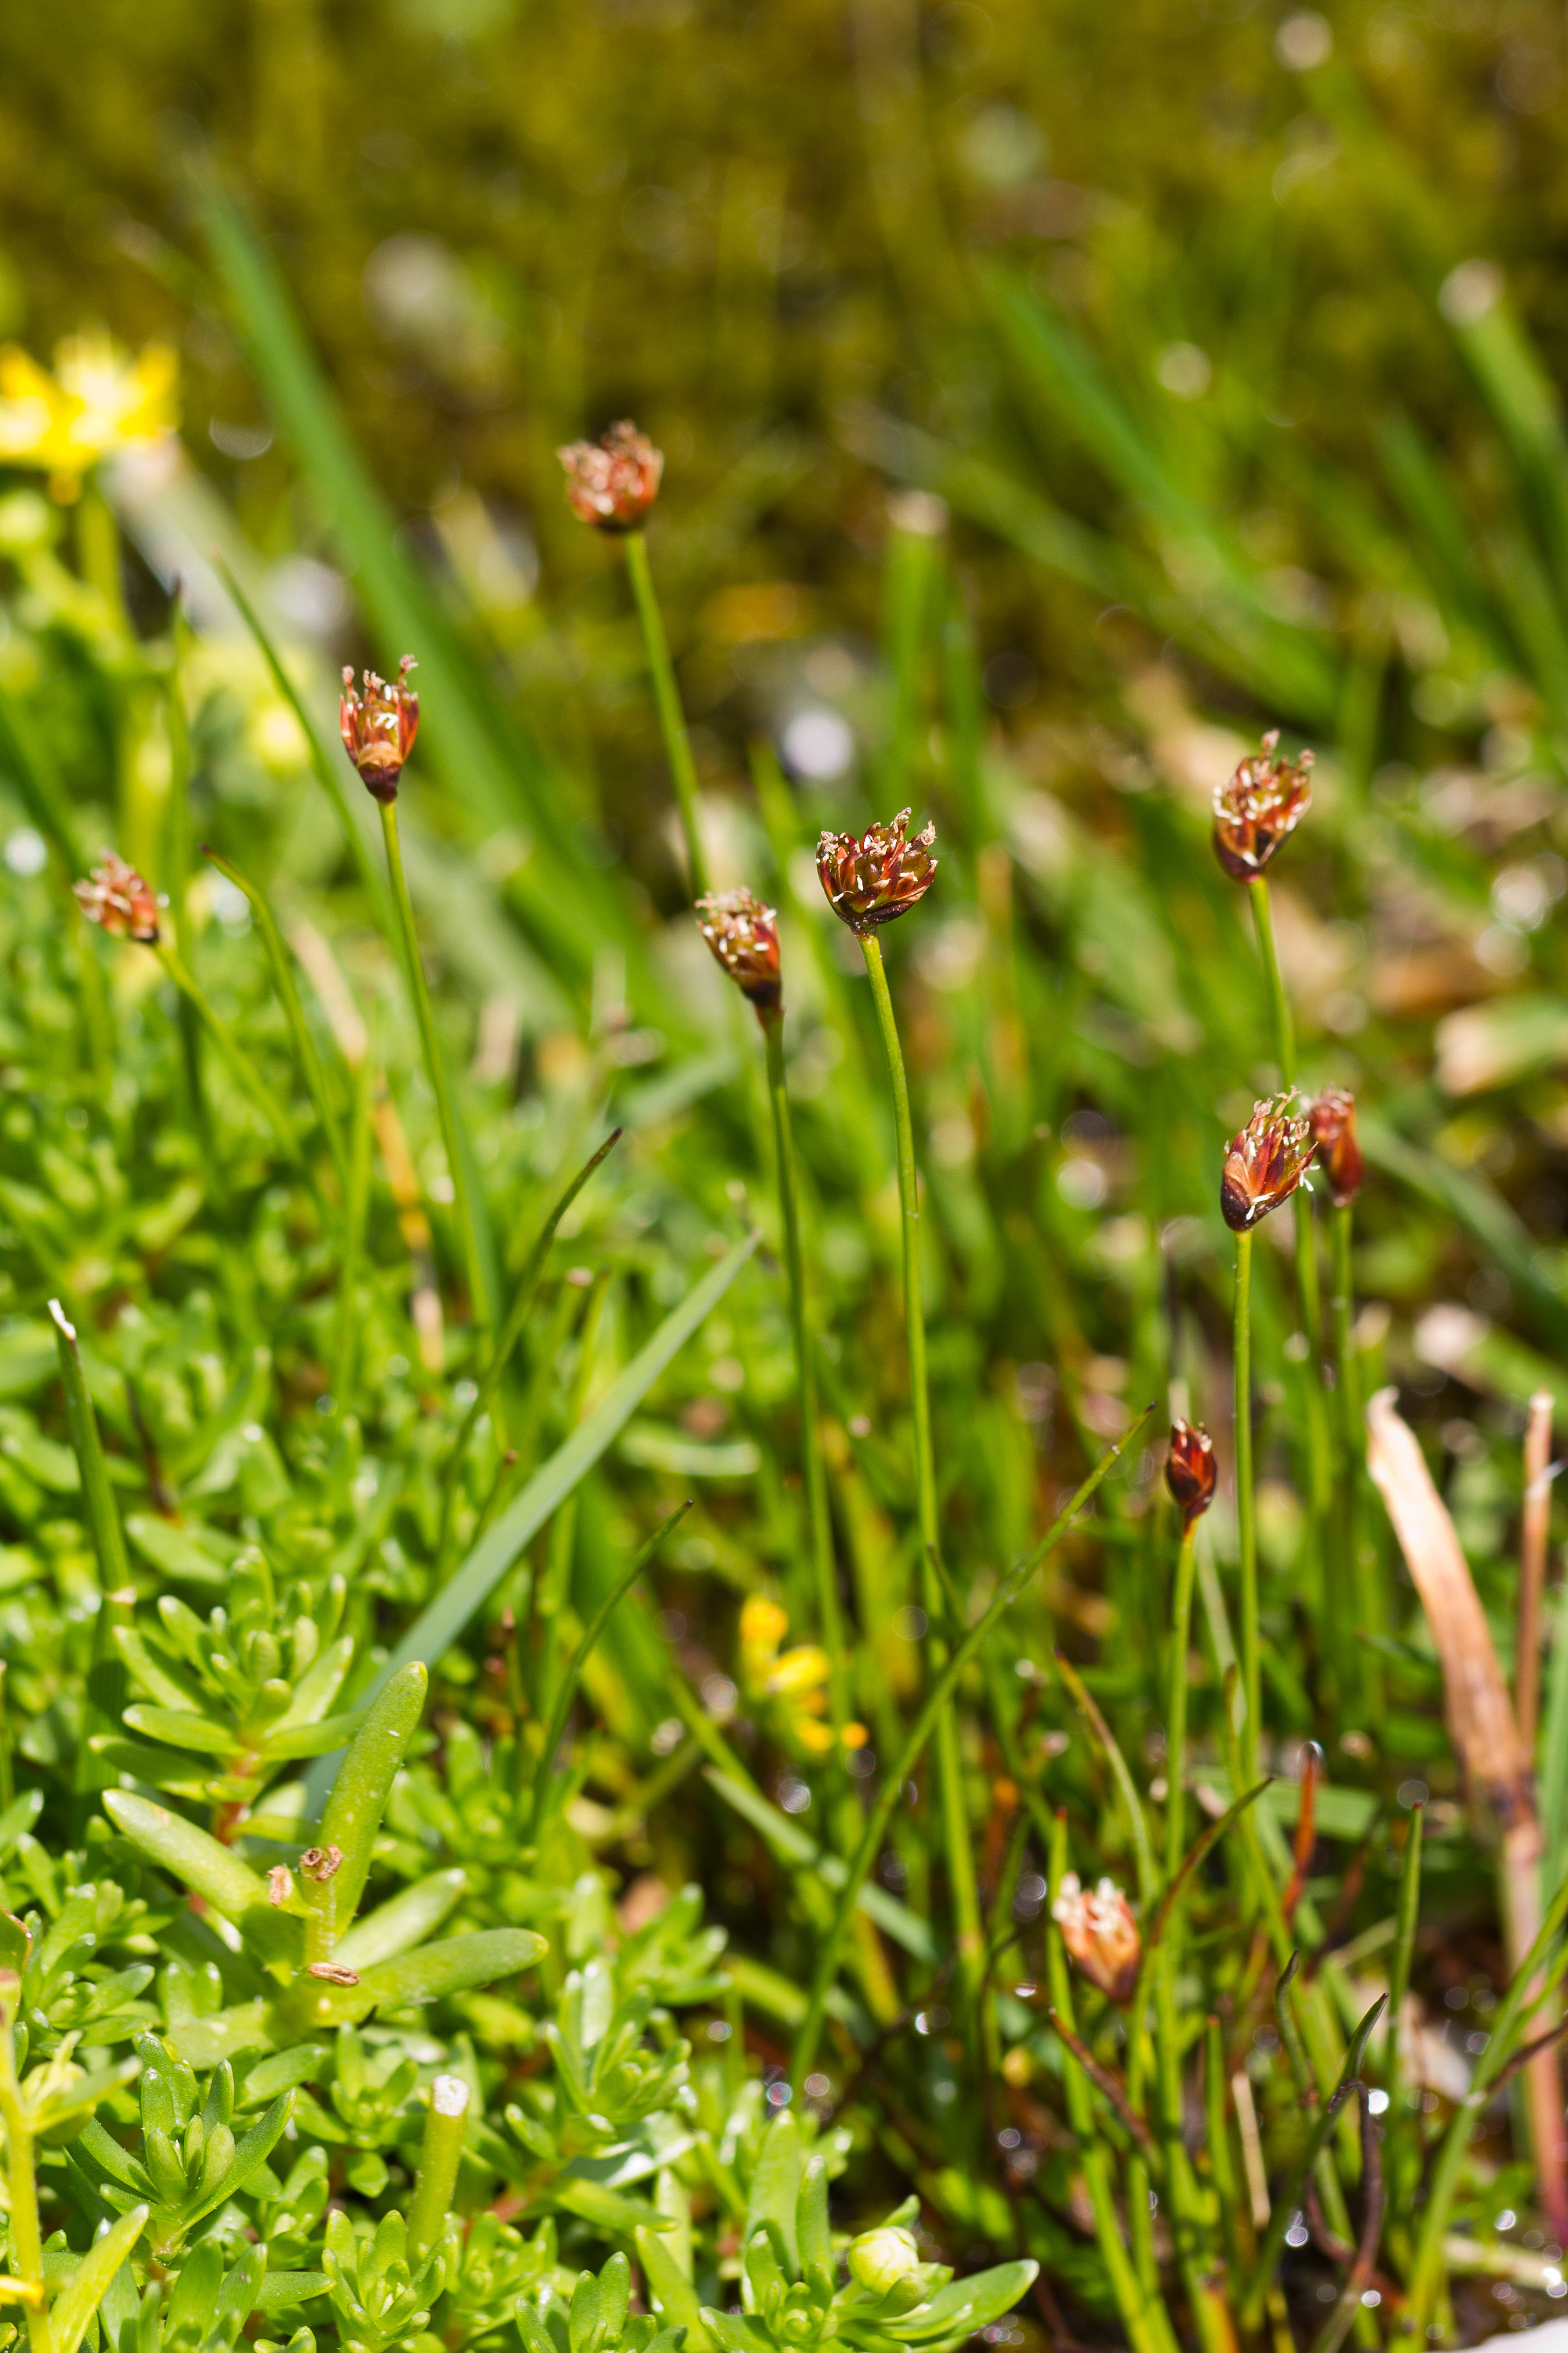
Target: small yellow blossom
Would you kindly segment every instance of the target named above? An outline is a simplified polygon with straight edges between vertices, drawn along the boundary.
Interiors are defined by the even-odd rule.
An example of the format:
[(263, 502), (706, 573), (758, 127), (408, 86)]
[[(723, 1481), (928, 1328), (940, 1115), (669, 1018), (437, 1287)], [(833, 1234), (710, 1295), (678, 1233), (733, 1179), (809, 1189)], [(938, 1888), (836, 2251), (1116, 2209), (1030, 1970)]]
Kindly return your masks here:
[(47, 470), (54, 496), (66, 501), (78, 495), (82, 477), (106, 457), (132, 444), (158, 438), (174, 430), (177, 420), (177, 359), (172, 348), (153, 343), (135, 358), (100, 332), (68, 338), (57, 345), (53, 375), (17, 345), (0, 347), (0, 463)]
[[(777, 1701), (787, 1729), (804, 1748), (816, 1755), (826, 1754), (835, 1746), (835, 1734), (825, 1721), (832, 1665), (826, 1651), (818, 1644), (801, 1644), (781, 1653), (780, 1647), (788, 1630), (787, 1613), (775, 1600), (754, 1595), (743, 1604), (740, 1620), (740, 1664), (742, 1687), (752, 1701)], [(848, 1722), (843, 1728), (843, 1745), (851, 1750), (864, 1746), (868, 1736), (864, 1725)]]

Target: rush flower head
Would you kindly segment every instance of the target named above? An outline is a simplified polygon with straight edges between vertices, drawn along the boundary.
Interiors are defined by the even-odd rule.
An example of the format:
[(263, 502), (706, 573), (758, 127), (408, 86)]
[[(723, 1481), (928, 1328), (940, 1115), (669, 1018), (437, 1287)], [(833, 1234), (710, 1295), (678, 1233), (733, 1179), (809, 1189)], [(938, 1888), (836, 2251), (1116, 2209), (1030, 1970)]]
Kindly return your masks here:
[(1063, 1875), (1052, 1911), (1068, 1954), (1081, 1973), (1116, 2003), (1130, 2002), (1135, 1988), (1142, 1959), (1141, 1936), (1124, 1894), (1110, 1878), (1102, 1878), (1092, 1892), (1084, 1892), (1075, 1873)]
[[(740, 1677), (743, 1690), (755, 1702), (777, 1702), (789, 1732), (811, 1755), (824, 1755), (835, 1746), (832, 1729), (821, 1720), (826, 1713), (831, 1669), (826, 1652), (816, 1644), (803, 1644), (780, 1651), (788, 1626), (787, 1614), (778, 1603), (764, 1596), (751, 1596), (742, 1606), (740, 1620)], [(849, 1722), (842, 1731), (846, 1748), (864, 1747), (868, 1736), (864, 1725)]]
[(157, 944), (161, 934), (156, 894), (139, 872), (107, 847), (87, 878), (78, 880), (73, 886), (74, 894), (84, 915), (111, 936), (128, 938), (148, 944)]
[(1329, 1198), (1338, 1208), (1347, 1207), (1356, 1198), (1364, 1179), (1364, 1164), (1355, 1130), (1353, 1096), (1344, 1089), (1328, 1088), (1310, 1103), (1309, 1115), (1317, 1147), (1318, 1165), (1323, 1169)]
[(823, 831), (816, 854), (817, 873), (830, 905), (843, 922), (862, 937), (914, 908), (929, 889), (940, 862), (930, 854), (936, 837), (931, 822), (911, 839), (908, 832), (910, 811), (906, 807), (889, 824), (873, 825), (862, 837)]
[(1164, 1474), (1168, 1490), (1183, 1514), (1184, 1526), (1190, 1528), (1210, 1507), (1215, 1489), (1216, 1467), (1212, 1440), (1202, 1425), (1191, 1425), (1180, 1418), (1173, 1423)]
[(1261, 875), (1279, 847), (1306, 814), (1310, 806), (1313, 752), (1305, 749), (1295, 763), (1278, 758), (1279, 730), (1264, 734), (1259, 754), (1243, 760), (1226, 784), (1215, 789), (1214, 799), (1214, 844), (1218, 860), (1233, 879), (1245, 882)]
[(1246, 1232), (1279, 1206), (1298, 1188), (1318, 1148), (1310, 1120), (1291, 1113), (1293, 1092), (1256, 1103), (1250, 1122), (1228, 1145), (1223, 1167), (1220, 1199), (1223, 1215), (1233, 1231)]
[(776, 912), (742, 888), (727, 893), (706, 895), (698, 901), (696, 910), (700, 932), (715, 958), (762, 1017), (778, 1008), (782, 997)]
[(371, 670), (363, 673), (362, 692), (354, 692), (353, 669), (345, 666), (340, 710), (340, 727), (344, 748), (372, 796), (384, 804), (395, 801), (401, 772), (412, 752), (419, 721), (418, 695), (405, 684), (408, 673), (417, 665), (412, 655), (401, 659), (396, 681), (389, 684)]
[(624, 533), (639, 527), (659, 492), (664, 456), (630, 419), (613, 423), (597, 442), (580, 441), (560, 448), (556, 453), (567, 477), (566, 494), (573, 510), (583, 521), (608, 533)]

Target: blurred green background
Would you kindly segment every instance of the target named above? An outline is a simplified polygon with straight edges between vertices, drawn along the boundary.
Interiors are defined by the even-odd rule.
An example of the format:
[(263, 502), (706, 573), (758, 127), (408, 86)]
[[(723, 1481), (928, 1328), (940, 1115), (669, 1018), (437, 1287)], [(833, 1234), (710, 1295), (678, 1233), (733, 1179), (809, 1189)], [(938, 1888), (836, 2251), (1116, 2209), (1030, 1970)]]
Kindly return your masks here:
[[(1554, 277), (1565, 204), (1563, 13), (1534, 0), (1288, 13), (1245, 0), (914, 5), (911, 0), (779, 0), (770, 7), (401, 0), (392, 5), (89, 4), (14, 22), (0, 102), (0, 324), (38, 354), (84, 323), (178, 345), (187, 439), (264, 551), (334, 548), (258, 392), (191, 206), (191, 172), (210, 162), (243, 198), (301, 306), (354, 430), (411, 537), (478, 579), (504, 656), (546, 702), (574, 658), (533, 647), (536, 564), (566, 625), (594, 609), (605, 565), (563, 510), (552, 453), (559, 440), (633, 412), (669, 453), (658, 554), (710, 770), (732, 769), (779, 680), (755, 648), (875, 630), (888, 481), (921, 480), (947, 492), (993, 702), (1020, 723), (1116, 707), (1118, 681), (1164, 649), (1210, 702), (1256, 707), (1347, 745), (1356, 765), (1436, 756), (1434, 732), (1503, 755), (1559, 702), (1563, 619), (1539, 579), (1559, 518), (1521, 515), (1513, 497), (1553, 427), (1512, 326), (1517, 312), (1554, 379), (1566, 357)], [(617, 741), (614, 667), (578, 652), (617, 773), (600, 789), (637, 849), (639, 750)]]

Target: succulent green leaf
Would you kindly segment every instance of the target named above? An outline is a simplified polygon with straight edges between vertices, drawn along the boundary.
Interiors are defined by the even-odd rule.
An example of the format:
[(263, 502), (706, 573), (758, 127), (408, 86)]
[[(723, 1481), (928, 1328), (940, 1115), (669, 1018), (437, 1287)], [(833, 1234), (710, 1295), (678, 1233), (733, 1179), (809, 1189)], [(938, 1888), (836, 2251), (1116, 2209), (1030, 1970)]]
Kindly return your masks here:
[(756, 2230), (770, 2222), (778, 2230), (787, 2267), (792, 2277), (799, 2273), (799, 2253), (796, 2236), (796, 2212), (805, 2164), (798, 2126), (791, 2110), (782, 2109), (763, 2135), (747, 2209), (746, 2230), (748, 2243)]
[(55, 2299), (48, 2314), (54, 2353), (76, 2353), (115, 2275), (142, 2232), (150, 2212), (146, 2205), (136, 2205), (98, 2236)]
[(377, 2008), (419, 2004), (490, 1983), (531, 1968), (547, 1949), (546, 1939), (531, 1931), (495, 1930), (447, 1939), (377, 1965), (363, 1973), (356, 1986), (338, 1986), (307, 1978), (297, 1979), (289, 1997), (290, 2010), (314, 2027), (355, 2022)]
[(1028, 2290), (1038, 2272), (1037, 2263), (1026, 2260), (1007, 2263), (947, 2284), (926, 2303), (902, 2317), (879, 2321), (878, 2327), (901, 2343), (922, 2346), (965, 2339), (1008, 2312)]
[(680, 2269), (661, 2234), (645, 2227), (637, 2229), (635, 2238), (637, 2253), (657, 2310), (686, 2333), (686, 2353), (708, 2353), (713, 2342), (707, 2328), (695, 2288)]
[(321, 1842), (325, 1847), (337, 1846), (343, 1859), (334, 1877), (320, 1885), (334, 1903), (334, 1917), (345, 1927), (353, 1918), (368, 1874), (374, 1844), (391, 1787), (423, 1714), (428, 1683), (428, 1671), (417, 1661), (400, 1670), (384, 1685), (342, 1764), (321, 1818)]
[(123, 1721), (132, 1731), (174, 1749), (192, 1749), (225, 1757), (233, 1752), (237, 1745), (233, 1731), (201, 1715), (156, 1706), (137, 1705), (125, 1709)]
[(460, 1869), (437, 1872), (423, 1878), (353, 1925), (337, 1944), (334, 1956), (341, 1963), (362, 1972), (401, 1955), (421, 1943), (450, 1913), (463, 1892), (467, 1874)]

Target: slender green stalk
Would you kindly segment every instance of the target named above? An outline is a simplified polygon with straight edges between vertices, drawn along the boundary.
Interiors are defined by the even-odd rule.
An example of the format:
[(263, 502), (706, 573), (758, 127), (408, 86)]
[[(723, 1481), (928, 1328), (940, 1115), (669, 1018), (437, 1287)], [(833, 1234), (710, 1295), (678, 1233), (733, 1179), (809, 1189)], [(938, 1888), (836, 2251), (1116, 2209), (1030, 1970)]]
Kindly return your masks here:
[(114, 1625), (128, 1623), (133, 1595), (122, 1527), (75, 1330), (57, 1299), (47, 1304), (55, 1328), (70, 1440), (77, 1458), (88, 1525), (98, 1564), (100, 1589), (73, 1778), (78, 1833), (84, 1829), (92, 1794), (116, 1778), (91, 1745), (94, 1736), (118, 1733), (127, 1697), (127, 1674), (112, 1638)]
[(284, 1013), (300, 1077), (314, 1105), (344, 1200), (349, 1190), (350, 1172), (339, 1121), (331, 1096), (324, 1067), (310, 1034), (284, 944), (264, 893), (233, 863), (205, 843), (201, 845), (203, 854), (247, 899), (266, 953), (279, 1000)]
[(211, 1005), (174, 948), (168, 942), (159, 942), (153, 951), (177, 989), (190, 1002), (229, 1067), (238, 1085), (269, 1125), (285, 1156), (294, 1162), (310, 1179), (310, 1171), (287, 1113), (255, 1069), (247, 1054)]
[(1173, 1599), (1166, 1731), (1165, 1875), (1167, 1886), (1173, 1884), (1180, 1871), (1184, 1849), (1184, 1763), (1187, 1712), (1188, 1666), (1197, 1521), (1195, 1517), (1184, 1521), (1178, 1555)]
[[(1328, 1530), (1331, 1488), (1330, 1443), (1322, 1366), (1321, 1308), (1310, 1195), (1300, 1186), (1292, 1198), (1296, 1286), (1301, 1329), (1309, 1344), (1306, 1397), (1309, 1517), (1320, 1573), (1327, 1579), (1330, 1569)], [(1258, 875), (1247, 885), (1258, 950), (1268, 987), (1276, 1054), (1284, 1087), (1296, 1085), (1296, 1052), (1292, 1018), (1277, 953), (1267, 879)], [(1322, 1604), (1330, 1622), (1342, 1619), (1342, 1606), (1334, 1608), (1340, 1598), (1325, 1590)]]
[(691, 895), (699, 898), (710, 888), (700, 837), (698, 805), (698, 777), (661, 615), (650, 572), (645, 533), (636, 529), (624, 535), (623, 545), (627, 574), (641, 629), (662, 737), (685, 841)]
[(1284, 2247), (1285, 2233), (1298, 2207), (1305, 2179), (1323, 2155), (1342, 2106), (1358, 2082), (1358, 2071), (1366, 2043), (1388, 1997), (1380, 1995), (1363, 2016), (1352, 2038), (1334, 2092), (1322, 2105), (1286, 2186), (1274, 2200), (1269, 2224), (1242, 2298), (1244, 2322), (1255, 2328), (1261, 2316), (1267, 2285)]
[[(1364, 1443), (1359, 1361), (1355, 1344), (1352, 1258), (1353, 1206), (1350, 1203), (1330, 1208), (1331, 1292), (1331, 1304), (1338, 1387), (1336, 1392), (1341, 1458), (1341, 1547), (1348, 1567), (1358, 1629), (1373, 1634), (1382, 1630), (1383, 1616), (1375, 1556), (1368, 1551), (1363, 1515), (1363, 1451)], [(1383, 1672), (1376, 1652), (1360, 1643), (1360, 1687), (1363, 1712), (1369, 1723), (1378, 1719), (1383, 1706)]]
[(353, 1093), (344, 1198), (337, 1319), (332, 1358), (332, 1391), (342, 1412), (349, 1411), (354, 1377), (360, 1323), (358, 1287), (364, 1248), (371, 1180), (374, 1082), (370, 1054), (364, 1054), (353, 1072)]
[(1252, 1233), (1244, 1231), (1237, 1235), (1234, 1325), (1234, 1441), (1238, 1540), (1239, 1610), (1239, 1653), (1245, 1715), (1241, 1730), (1242, 1787), (1250, 1787), (1257, 1779), (1260, 1698), (1259, 1627), (1251, 1411), (1250, 1290)]
[[(437, 1555), (438, 1564), (446, 1560), (460, 1466), (478, 1421), (489, 1407), (523, 1330), (536, 1297), (549, 1250), (566, 1211), (624, 1133), (618, 1126), (579, 1170), (553, 1205), (528, 1256), (490, 1357), (479, 1375), (475, 1396), (455, 1438), (443, 1475), (441, 1514)], [(531, 1398), (519, 1436), (519, 1453), (526, 1453), (536, 1431), (537, 1415)], [(554, 1364), (555, 1348), (546, 1351), (546, 1368)]]
[[(946, 1616), (937, 1566), (940, 1551), (939, 1512), (931, 1433), (920, 1254), (921, 1243), (919, 1184), (907, 1075), (879, 935), (872, 931), (860, 938), (887, 1060), (893, 1101), (900, 1204), (907, 1342), (918, 1515), (921, 1539), (922, 1593), (928, 1619), (933, 1630)], [(983, 1969), (984, 1938), (971, 1832), (964, 1803), (955, 1707), (947, 1706), (938, 1720), (936, 1734), (937, 1777), (962, 1982), (971, 2002), (977, 1998)], [(948, 1646), (933, 1634), (931, 1662), (940, 1677)]]
[(441, 2241), (452, 2211), (459, 2162), (467, 2129), (470, 2096), (468, 2083), (453, 2073), (438, 2073), (433, 2080), (414, 2192), (407, 2217), (407, 2242), (411, 2256), (417, 2261)]
[(488, 1351), (493, 1321), (488, 1273), (480, 1249), (466, 1154), (461, 1149), (447, 1065), (436, 1027), (401, 851), (395, 800), (379, 803), (394, 906), (407, 980), (415, 1006), (426, 1071), (435, 1096), (468, 1292), (472, 1324), (482, 1352)]
[[(157, 877), (167, 895), (175, 946), (187, 969), (193, 963), (193, 943), (188, 905), (191, 873), (190, 752), (184, 691), (184, 667), (190, 641), (183, 591), (175, 594), (171, 617), (171, 659), (165, 683), (166, 724), (170, 753), (169, 787)], [(201, 1020), (188, 997), (180, 995), (178, 1018), (183, 1065), (202, 1156), (213, 1176), (217, 1175), (209, 1107), (203, 1089), (200, 1042)]]
[(1241, 2186), (1237, 2173), (1226, 2111), (1226, 2084), (1223, 2034), (1219, 2019), (1212, 2014), (1205, 2019), (1204, 2066), (1205, 2086), (1205, 2145), (1223, 2239), (1226, 2264), (1233, 2277), (1241, 2276), (1242, 2248), (1239, 2226), (1244, 2211)]
[(774, 1008), (760, 1016), (765, 1042), (767, 1077), (773, 1116), (778, 1193), (795, 1356), (802, 1458), (820, 1637), (830, 1661), (832, 1713), (835, 1732), (841, 1734), (847, 1714), (845, 1683), (847, 1655), (837, 1588), (826, 1470), (821, 1440), (813, 1341), (806, 1293), (795, 1149), (784, 1062), (782, 1010)]
[[(884, 1841), (892, 1813), (963, 1674), (1039, 1565), (1047, 1556), (1147, 1419), (1147, 1412), (1139, 1416), (1121, 1440), (1107, 1451), (1039, 1541), (1001, 1580), (987, 1609), (965, 1635), (928, 1693), (893, 1768), (885, 1775), (843, 1884), (832, 1924), (820, 1947), (809, 1997), (792, 2055), (791, 2076), (796, 2094), (812, 2066), (847, 1927), (859, 1891)], [(695, 1731), (695, 1718), (686, 1717)]]
[(0, 2121), (4, 2122), (6, 2146), (5, 2176), (16, 2275), (36, 2293), (26, 2303), (30, 2353), (54, 2353), (54, 2335), (45, 2300), (45, 2279), (33, 2143), (16, 2072), (15, 2029), (21, 1991), (20, 1979), (7, 1971), (0, 1980)]
[[(1095, 2130), (1089, 2084), (1080, 2067), (1069, 2062), (1063, 2067), (1069, 2121), (1080, 2150), (1080, 2162), (1094, 2219), (1098, 2245), (1132, 2353), (1176, 2353), (1176, 2337), (1163, 2300), (1150, 2294), (1128, 2255), (1117, 2207), (1106, 2145)], [(1059, 1929), (1054, 1924), (1054, 1903), (1067, 1868), (1066, 1818), (1058, 1814), (1049, 1853), (1047, 1968), (1052, 2006), (1070, 2033), (1076, 2030), (1070, 1976)]]
[[(550, 1526), (545, 1569), (534, 1585), (537, 1613), (542, 1624), (542, 1650), (539, 1667), (538, 1708), (541, 1715), (552, 1704), (562, 1620), (569, 1605), (575, 1546), (579, 1491), (574, 1489), (561, 1504)], [(567, 1408), (567, 1430), (574, 1432), (584, 1418), (593, 1373), (599, 1319), (611, 1277), (602, 1269), (595, 1277), (579, 1325), (577, 1356)]]
[[(1411, 1810), (1401, 1876), (1395, 1942), (1390, 1969), (1390, 2004), (1384, 2052), (1384, 2082), (1389, 2096), (1389, 2129), (1392, 2141), (1402, 2139), (1409, 2121), (1399, 2094), (1399, 2045), (1402, 2009), (1409, 1986), (1419, 1910), (1425, 1810), (1419, 1802)], [(1393, 2171), (1393, 2154), (1391, 2150), (1388, 2170)]]
[(1568, 1944), (1560, 1948), (1548, 1969), (1542, 1966), (1568, 1915), (1568, 1883), (1566, 1879), (1557, 1891), (1529, 1952), (1514, 1972), (1507, 1992), (1490, 2023), (1490, 2041), (1478, 2060), (1470, 2089), (1455, 2109), (1429, 2184), (1409, 2284), (1407, 2328), (1420, 2344), (1445, 2274), (1444, 2239), (1453, 2201), (1467, 2162), (1470, 2135), (1491, 2095), (1493, 2086), (1515, 2053), (1520, 2031), (1533, 2010), (1555, 1989), (1568, 1962)]
[(536, 1765), (531, 1810), (531, 1836), (536, 1840), (543, 1824), (554, 1762), (582, 1672), (619, 1601), (655, 1556), (661, 1545), (693, 1505), (689, 1497), (667, 1517), (613, 1582), (591, 1617), (554, 1690)]

